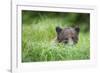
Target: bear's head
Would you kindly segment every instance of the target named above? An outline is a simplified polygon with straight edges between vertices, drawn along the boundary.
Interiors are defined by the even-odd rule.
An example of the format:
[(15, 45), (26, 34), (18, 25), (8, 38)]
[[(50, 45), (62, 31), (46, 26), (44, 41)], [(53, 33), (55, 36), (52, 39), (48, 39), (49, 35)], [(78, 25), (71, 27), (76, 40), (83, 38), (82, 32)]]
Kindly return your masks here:
[(58, 26), (56, 28), (57, 36), (57, 40), (60, 44), (62, 42), (63, 43), (72, 45), (78, 42), (78, 37), (80, 29), (79, 27), (73, 27), (75, 28), (70, 27), (66, 28), (62, 28)]

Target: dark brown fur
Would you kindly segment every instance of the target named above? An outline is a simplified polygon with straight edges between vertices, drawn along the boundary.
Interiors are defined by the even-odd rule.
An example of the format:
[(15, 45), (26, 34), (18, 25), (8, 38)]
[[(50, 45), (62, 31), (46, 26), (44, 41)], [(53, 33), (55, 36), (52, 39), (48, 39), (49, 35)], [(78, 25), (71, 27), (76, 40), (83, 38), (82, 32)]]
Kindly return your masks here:
[(63, 28), (63, 29), (59, 27), (56, 27), (57, 36), (57, 40), (60, 44), (62, 42), (68, 44), (66, 43), (73, 44), (74, 44), (78, 42), (78, 37), (80, 29), (79, 27), (71, 28), (73, 27)]

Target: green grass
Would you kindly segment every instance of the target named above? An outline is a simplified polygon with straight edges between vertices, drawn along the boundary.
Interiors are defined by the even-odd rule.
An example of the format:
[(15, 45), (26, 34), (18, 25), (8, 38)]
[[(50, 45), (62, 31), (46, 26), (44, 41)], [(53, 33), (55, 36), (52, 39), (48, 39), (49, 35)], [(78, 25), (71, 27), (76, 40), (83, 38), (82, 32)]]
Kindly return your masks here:
[(35, 20), (34, 21), (32, 24), (28, 25), (29, 24), (25, 25), (23, 23), (22, 30), (22, 62), (29, 62), (46, 61), (57, 61), (61, 60), (59, 61), (68, 60), (85, 60), (90, 58), (90, 36), (89, 32), (85, 33), (84, 33), (81, 31), (80, 30), (79, 36), (79, 40), (77, 44), (72, 46), (56, 43), (54, 41), (55, 36), (56, 38), (56, 34), (55, 27), (59, 25), (59, 26), (63, 26), (64, 27), (68, 25), (61, 25), (62, 20), (58, 18), (54, 18), (50, 19), (51, 18), (46, 18), (44, 19), (46, 20), (42, 19), (41, 20), (37, 22), (39, 23), (34, 24)]

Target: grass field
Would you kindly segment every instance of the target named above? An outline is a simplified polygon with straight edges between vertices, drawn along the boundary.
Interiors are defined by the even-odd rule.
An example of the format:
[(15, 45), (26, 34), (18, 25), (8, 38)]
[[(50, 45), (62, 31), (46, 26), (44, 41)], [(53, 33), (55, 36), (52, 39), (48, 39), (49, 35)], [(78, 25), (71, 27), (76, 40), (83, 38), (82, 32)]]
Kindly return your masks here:
[(84, 33), (80, 31), (79, 36), (79, 40), (77, 44), (72, 46), (68, 45), (61, 44), (61, 43), (59, 44), (54, 42), (54, 38), (56, 37), (56, 32), (55, 30), (56, 26), (60, 26), (64, 27), (68, 25), (64, 24), (66, 25), (61, 25), (62, 19), (58, 18), (45, 18), (47, 17), (43, 18), (35, 24), (35, 19), (33, 23), (28, 25), (27, 23), (27, 25), (23, 24), (22, 27), (22, 62), (32, 62), (47, 61), (51, 61), (72, 60), (85, 60), (90, 58), (90, 36), (89, 32)]

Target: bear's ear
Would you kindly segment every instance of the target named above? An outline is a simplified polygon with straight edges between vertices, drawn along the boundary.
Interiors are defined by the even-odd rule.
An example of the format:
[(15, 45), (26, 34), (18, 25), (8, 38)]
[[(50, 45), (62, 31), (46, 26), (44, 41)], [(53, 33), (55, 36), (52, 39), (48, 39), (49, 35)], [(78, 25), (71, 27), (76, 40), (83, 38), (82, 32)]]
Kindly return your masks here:
[(58, 25), (56, 28), (57, 35), (58, 34), (62, 31), (62, 27), (61, 29)]
[(80, 30), (79, 26), (78, 25), (76, 28), (75, 26), (75, 30), (78, 34)]

